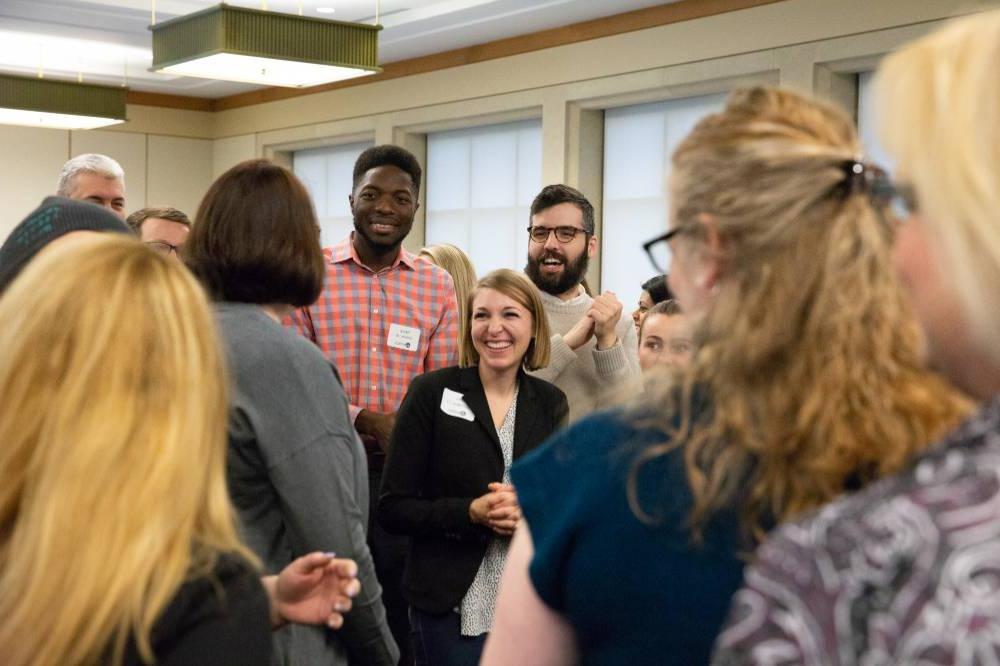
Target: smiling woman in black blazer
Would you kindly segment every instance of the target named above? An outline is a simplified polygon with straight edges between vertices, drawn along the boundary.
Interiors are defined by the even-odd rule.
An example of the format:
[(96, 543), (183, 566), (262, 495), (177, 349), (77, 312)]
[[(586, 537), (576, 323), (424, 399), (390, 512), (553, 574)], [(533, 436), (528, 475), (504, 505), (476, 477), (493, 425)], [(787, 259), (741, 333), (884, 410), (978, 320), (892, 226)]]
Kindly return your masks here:
[(565, 395), (553, 385), (524, 373), (548, 364), (550, 332), (535, 286), (521, 274), (503, 268), (484, 277), (470, 295), (462, 328), (461, 365), (428, 373), (414, 379), (399, 410), (384, 471), (378, 515), (385, 530), (413, 537), (404, 578), (404, 592), (410, 605), (416, 663), (443, 666), (476, 665), (491, 624), (497, 589), (510, 537), (522, 514), (508, 476), (511, 462), (540, 444), (566, 422), (568, 408)]

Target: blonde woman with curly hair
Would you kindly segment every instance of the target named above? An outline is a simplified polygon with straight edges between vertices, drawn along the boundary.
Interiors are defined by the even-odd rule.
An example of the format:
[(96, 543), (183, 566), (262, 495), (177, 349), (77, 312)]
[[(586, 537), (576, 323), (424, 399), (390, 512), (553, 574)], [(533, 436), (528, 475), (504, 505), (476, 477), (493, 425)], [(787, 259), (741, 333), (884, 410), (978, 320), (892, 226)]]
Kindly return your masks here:
[(703, 119), (672, 155), (670, 230), (661, 240), (672, 245), (670, 286), (684, 311), (696, 318), (697, 352), (677, 388), (663, 388), (642, 408), (596, 415), (557, 436), (511, 471), (526, 521), (514, 540), (485, 664), (536, 663), (641, 664), (706, 663), (732, 594), (740, 584), (744, 555), (770, 527), (830, 501), (839, 494), (897, 470), (966, 413), (966, 402), (922, 365), (920, 336), (899, 290), (890, 261), (891, 226), (882, 194), (883, 174), (856, 158), (861, 149), (850, 118), (832, 107), (780, 89), (754, 88), (734, 92), (723, 111)]
[(716, 661), (721, 664), (771, 664), (778, 653), (786, 664), (992, 664), (1000, 662), (1000, 514), (997, 510), (1000, 464), (1000, 300), (997, 288), (1000, 276), (1000, 114), (997, 66), (1000, 61), (1000, 11), (964, 18), (888, 56), (876, 77), (878, 107), (884, 116), (883, 138), (898, 168), (896, 192), (906, 213), (896, 234), (895, 263), (925, 331), (934, 365), (983, 404), (978, 413), (892, 478), (827, 507), (809, 520), (784, 527), (767, 540), (735, 601), (729, 627), (720, 637)]
[[(0, 663), (9, 666), (63, 666), (71, 664), (269, 664), (271, 648), (269, 626), (289, 620), (338, 624), (343, 620), (330, 609), (358, 591), (350, 571), (324, 577), (327, 564), (356, 569), (354, 563), (315, 553), (294, 563), (277, 577), (258, 578), (255, 558), (238, 539), (225, 482), (226, 382), (215, 326), (200, 287), (181, 266), (131, 240), (93, 235), (52, 246), (35, 258), (0, 299), (0, 405), (0, 609)], [(93, 205), (50, 197), (27, 223), (56, 220), (80, 207), (111, 217)]]

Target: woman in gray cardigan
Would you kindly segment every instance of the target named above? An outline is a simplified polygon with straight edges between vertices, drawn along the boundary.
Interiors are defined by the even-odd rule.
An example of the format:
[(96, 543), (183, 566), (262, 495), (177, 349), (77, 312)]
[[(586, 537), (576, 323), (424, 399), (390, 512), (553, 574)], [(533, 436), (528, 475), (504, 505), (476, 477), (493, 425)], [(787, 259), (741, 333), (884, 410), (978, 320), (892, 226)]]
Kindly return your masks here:
[(269, 572), (276, 572), (300, 555), (320, 549), (357, 560), (362, 590), (339, 631), (291, 624), (274, 635), (278, 664), (348, 664), (394, 665), (399, 653), (387, 627), (381, 593), (365, 538), (369, 506), (365, 455), (349, 417), (347, 398), (333, 367), (316, 347), (280, 325), (283, 317), (294, 308), (314, 302), (323, 285), (324, 267), (316, 218), (306, 188), (287, 170), (264, 160), (250, 160), (233, 167), (212, 185), (200, 206), (182, 257), (215, 299), (218, 323), (227, 349), (231, 376), (228, 475), (230, 493), (240, 518), (246, 543), (260, 556)]

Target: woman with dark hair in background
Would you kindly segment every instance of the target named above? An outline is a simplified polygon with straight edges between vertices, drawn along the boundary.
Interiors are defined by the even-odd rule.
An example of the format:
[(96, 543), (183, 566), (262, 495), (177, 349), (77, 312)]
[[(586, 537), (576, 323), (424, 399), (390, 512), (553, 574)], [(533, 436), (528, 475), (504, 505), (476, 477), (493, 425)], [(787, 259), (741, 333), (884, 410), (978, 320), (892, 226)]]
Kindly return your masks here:
[(323, 627), (289, 626), (277, 633), (275, 644), (285, 663), (305, 663), (394, 665), (399, 653), (389, 631), (365, 535), (369, 507), (365, 455), (349, 417), (346, 396), (333, 368), (314, 345), (281, 326), (281, 319), (295, 308), (313, 303), (323, 286), (324, 266), (316, 217), (306, 189), (290, 171), (265, 160), (250, 160), (233, 167), (213, 183), (200, 206), (182, 257), (216, 301), (216, 314), (227, 349), (232, 377), (230, 404), (228, 472), (230, 492), (243, 526), (245, 539), (270, 571), (277, 571), (294, 558), (313, 550), (329, 551), (357, 560), (362, 590), (341, 630), (335, 634)]
[(658, 275), (649, 279), (642, 284), (642, 290), (638, 302), (638, 307), (632, 313), (632, 317), (638, 333), (644, 319), (649, 310), (655, 305), (674, 298), (670, 291), (668, 284), (666, 275)]

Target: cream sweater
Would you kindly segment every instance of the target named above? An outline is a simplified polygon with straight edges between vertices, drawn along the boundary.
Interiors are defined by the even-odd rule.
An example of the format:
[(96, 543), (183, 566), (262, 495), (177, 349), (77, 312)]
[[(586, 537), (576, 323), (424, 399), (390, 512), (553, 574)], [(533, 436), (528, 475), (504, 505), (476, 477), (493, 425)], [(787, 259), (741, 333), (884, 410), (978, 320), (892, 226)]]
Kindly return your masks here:
[(637, 394), (641, 389), (641, 372), (638, 360), (638, 343), (633, 321), (624, 315), (615, 327), (620, 342), (607, 350), (596, 349), (596, 337), (592, 337), (574, 352), (562, 338), (585, 314), (594, 300), (581, 291), (581, 295), (567, 302), (543, 292), (541, 296), (551, 330), (551, 353), (549, 365), (531, 374), (556, 385), (567, 395), (570, 421), (576, 421), (594, 411), (615, 405)]

